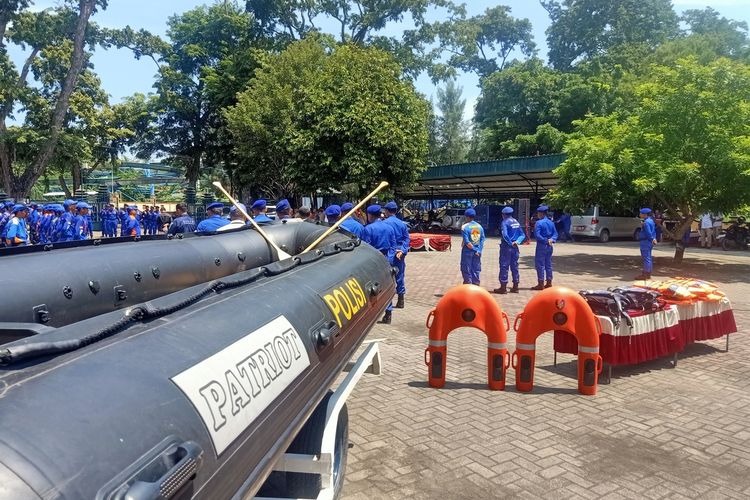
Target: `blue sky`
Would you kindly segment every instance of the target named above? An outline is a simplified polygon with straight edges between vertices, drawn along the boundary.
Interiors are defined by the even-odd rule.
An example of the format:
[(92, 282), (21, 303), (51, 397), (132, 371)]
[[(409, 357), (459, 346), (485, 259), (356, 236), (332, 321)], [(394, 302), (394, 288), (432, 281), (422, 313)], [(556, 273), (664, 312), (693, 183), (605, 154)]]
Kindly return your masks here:
[[(156, 70), (154, 62), (148, 59), (135, 60), (129, 50), (98, 50), (92, 61), (106, 91), (110, 94), (112, 102), (118, 102), (124, 97), (137, 92), (151, 92)], [(165, 35), (167, 20), (170, 16), (210, 2), (203, 0), (110, 0), (107, 10), (96, 14), (93, 19), (101, 25), (111, 27), (122, 27), (129, 25), (135, 28), (143, 28), (160, 35)], [(536, 0), (471, 0), (466, 2), (469, 15), (479, 14), (489, 7), (501, 4), (510, 6), (515, 17), (530, 19), (540, 56), (546, 59), (545, 30), (549, 24), (547, 13)], [(684, 10), (711, 6), (726, 17), (750, 23), (750, 0), (672, 0), (678, 14)], [(473, 113), (473, 107), (479, 92), (477, 78), (471, 74), (460, 74), (457, 81), (463, 88), (467, 104), (465, 115), (469, 118)], [(435, 87), (425, 75), (416, 80), (417, 89), (428, 97), (435, 95)], [(56, 0), (35, 0), (35, 8), (41, 9), (57, 4)]]

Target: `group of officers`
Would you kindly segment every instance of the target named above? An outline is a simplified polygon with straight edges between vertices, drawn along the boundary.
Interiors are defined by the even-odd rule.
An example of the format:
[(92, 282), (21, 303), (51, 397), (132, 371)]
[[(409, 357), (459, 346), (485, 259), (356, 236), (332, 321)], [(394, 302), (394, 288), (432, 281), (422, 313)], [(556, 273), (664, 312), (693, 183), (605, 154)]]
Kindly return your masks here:
[(93, 235), (91, 215), (91, 206), (83, 201), (67, 200), (61, 204), (49, 204), (41, 206), (35, 203), (27, 205), (7, 201), (3, 203), (3, 212), (0, 218), (0, 234), (2, 238), (2, 246), (13, 247), (39, 243), (44, 244), (57, 242), (83, 240), (89, 238)]

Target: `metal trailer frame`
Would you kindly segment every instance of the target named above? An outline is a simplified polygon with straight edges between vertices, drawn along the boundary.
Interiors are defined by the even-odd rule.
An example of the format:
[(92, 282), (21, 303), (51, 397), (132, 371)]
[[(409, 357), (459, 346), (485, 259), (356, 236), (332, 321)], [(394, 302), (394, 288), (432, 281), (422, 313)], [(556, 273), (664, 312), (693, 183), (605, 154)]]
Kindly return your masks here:
[[(364, 344), (370, 344), (354, 363), (350, 362), (343, 371), (349, 373), (338, 386), (329, 399), (326, 412), (326, 421), (323, 434), (320, 453), (316, 455), (286, 453), (280, 457), (274, 466), (272, 471), (317, 474), (321, 475), (321, 490), (316, 500), (332, 500), (335, 494), (333, 477), (335, 444), (339, 415), (352, 391), (365, 372), (380, 376), (382, 372), (382, 367), (378, 340), (364, 341)], [(282, 500), (269, 497), (253, 497), (257, 500)]]

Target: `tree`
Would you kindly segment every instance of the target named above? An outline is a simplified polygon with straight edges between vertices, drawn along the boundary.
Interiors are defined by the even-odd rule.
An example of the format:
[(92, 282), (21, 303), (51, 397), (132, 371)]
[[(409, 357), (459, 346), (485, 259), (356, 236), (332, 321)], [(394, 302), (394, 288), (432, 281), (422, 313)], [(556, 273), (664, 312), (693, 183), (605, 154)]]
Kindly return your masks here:
[[(35, 182), (39, 179), (53, 158), (67, 120), (71, 97), (75, 91), (81, 74), (87, 64), (88, 55), (84, 45), (92, 42), (89, 28), (89, 19), (97, 7), (106, 8), (106, 0), (79, 0), (77, 10), (61, 7), (54, 10), (33, 13), (24, 10), (30, 2), (4, 0), (0, 5), (0, 63), (2, 67), (2, 90), (0, 94), (0, 171), (4, 188), (14, 197), (23, 198), (27, 196)], [(30, 51), (19, 72), (7, 55), (6, 40)], [(7, 121), (20, 109), (25, 110), (27, 118), (22, 126), (8, 126)], [(19, 140), (27, 138), (33, 134), (33, 149), (26, 148), (27, 143), (19, 144)], [(16, 153), (18, 146), (27, 153), (19, 163)], [(33, 128), (29, 123), (31, 119), (38, 120)], [(35, 80), (35, 84), (28, 83), (31, 75)]]
[(500, 155), (504, 157), (531, 156), (561, 153), (569, 134), (560, 131), (548, 123), (538, 126), (535, 133), (531, 134), (522, 134), (518, 135), (512, 140), (502, 142), (499, 146)]
[(699, 65), (695, 58), (680, 59), (674, 67), (656, 66), (651, 68), (651, 78), (637, 87), (638, 106), (628, 115), (614, 113), (607, 116), (590, 116), (577, 123), (576, 132), (566, 145), (567, 160), (556, 170), (561, 185), (549, 197), (555, 205), (576, 208), (595, 203), (611, 208), (619, 207), (634, 208), (644, 201), (653, 203), (679, 222), (674, 233), (677, 244), (675, 260), (680, 261), (684, 250), (680, 238), (699, 214), (706, 211), (727, 213), (750, 202), (750, 135), (747, 125), (750, 121), (750, 67), (722, 58), (707, 65)]
[(463, 118), (466, 100), (462, 98), (462, 88), (456, 84), (454, 80), (449, 80), (444, 88), (437, 88), (437, 105), (440, 115), (437, 120), (437, 129), (438, 151), (436, 163), (441, 164), (459, 163), (465, 160), (468, 146), (467, 126)]
[(588, 59), (606, 52), (613, 47), (621, 45), (643, 45), (650, 48), (654, 48), (669, 39), (676, 37), (679, 32), (678, 18), (673, 9), (671, 0), (540, 0), (542, 5), (548, 12), (552, 22), (546, 31), (549, 50), (549, 61), (554, 68), (565, 71), (570, 70), (576, 62)]
[(748, 24), (743, 21), (737, 21), (718, 16), (720, 14), (709, 6), (702, 10), (693, 9), (685, 11), (680, 19), (687, 24), (690, 33), (713, 41), (720, 47), (718, 51), (720, 56), (733, 57), (742, 57), (748, 55)]
[(332, 42), (313, 38), (291, 44), (285, 51), (267, 59), (246, 91), (240, 94), (237, 104), (226, 112), (229, 129), (233, 137), (239, 164), (231, 173), (233, 178), (252, 185), (252, 190), (270, 195), (308, 193), (318, 189), (333, 190), (349, 184), (361, 193), (383, 178), (395, 186), (408, 185), (416, 181), (424, 167), (428, 138), (427, 128), (428, 102), (416, 93), (412, 83), (402, 79), (400, 67), (389, 54), (377, 49), (346, 45), (336, 47)]
[(510, 15), (510, 7), (501, 5), (487, 9), (483, 14), (468, 18), (461, 17), (444, 23), (438, 23), (436, 29), (441, 39), (441, 45), (452, 53), (447, 63), (453, 67), (473, 72), (482, 77), (503, 69), (508, 59), (515, 50), (528, 57), (536, 55), (536, 47), (533, 39), (531, 22), (527, 19), (516, 19)]

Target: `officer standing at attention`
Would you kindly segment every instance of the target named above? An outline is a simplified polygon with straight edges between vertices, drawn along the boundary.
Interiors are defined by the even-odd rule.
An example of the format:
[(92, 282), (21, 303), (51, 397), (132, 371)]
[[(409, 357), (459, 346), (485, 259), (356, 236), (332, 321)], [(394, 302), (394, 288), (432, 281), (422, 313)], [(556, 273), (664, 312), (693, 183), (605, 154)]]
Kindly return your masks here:
[(27, 206), (20, 204), (16, 204), (12, 210), (13, 216), (7, 225), (7, 230), (5, 238), (6, 246), (11, 247), (20, 246), (29, 244), (29, 236), (26, 224), (26, 219), (29, 213)]
[(643, 270), (642, 274), (636, 277), (635, 280), (647, 280), (651, 278), (653, 264), (652, 253), (653, 247), (657, 244), (656, 231), (656, 225), (654, 220), (651, 216), (652, 212), (650, 208), (641, 208), (639, 216), (643, 221), (642, 229), (639, 234), (640, 251), (643, 261)]
[(258, 199), (253, 203), (251, 207), (252, 211), (252, 217), (256, 223), (268, 223), (273, 221), (266, 214), (266, 207), (267, 203), (265, 199)]
[(86, 202), (81, 201), (76, 204), (76, 207), (78, 212), (74, 220), (73, 240), (84, 240), (89, 238), (89, 222), (88, 215), (90, 207)]
[(485, 233), (483, 227), (478, 223), (474, 221), (477, 212), (471, 208), (469, 208), (464, 211), (464, 216), (467, 221), (461, 228), (462, 234), (462, 242), (460, 266), (464, 284), (469, 284), (480, 285), (481, 257), (485, 240)]
[(519, 245), (525, 240), (525, 233), (518, 222), (513, 216), (513, 207), (506, 207), (501, 210), (503, 219), (500, 227), (501, 231), (500, 256), (499, 262), (500, 266), (499, 280), (501, 285), (500, 289), (495, 289), (493, 293), (505, 294), (509, 291), (507, 290), (508, 278), (508, 271), (510, 267), (513, 279), (513, 285), (509, 292), (518, 294), (519, 290), (520, 275), (518, 265), (520, 253), (520, 249)]
[(292, 211), (291, 206), (287, 199), (282, 199), (277, 202), (276, 207), (276, 212), (278, 220), (292, 219)]
[(167, 232), (170, 235), (174, 235), (180, 233), (186, 233), (193, 232), (197, 229), (194, 220), (187, 212), (186, 204), (180, 203), (176, 205), (176, 216), (170, 225)]
[(403, 308), (405, 304), (405, 259), (410, 247), (410, 237), (407, 225), (402, 221), (396, 217), (399, 208), (395, 201), (390, 201), (384, 206), (386, 215), (385, 222), (393, 227), (396, 235), (396, 244), (397, 242), (394, 264), (397, 270), (396, 281), (397, 303), (395, 308)]
[[(364, 227), (359, 221), (352, 217), (347, 217), (342, 223), (340, 227), (342, 227), (359, 238), (362, 238), (362, 234)], [(352, 209), (354, 205), (350, 202), (346, 202), (341, 205), (341, 213), (348, 213)]]
[(121, 228), (121, 236), (141, 236), (141, 227), (140, 222), (137, 217), (138, 210), (136, 206), (128, 206), (128, 215), (127, 219), (123, 221)]
[(195, 232), (210, 232), (214, 231), (230, 222), (222, 216), (224, 205), (220, 202), (213, 202), (206, 207), (206, 212), (207, 218), (200, 222), (196, 228)]
[(332, 225), (336, 223), (340, 217), (341, 213), (341, 206), (333, 204), (326, 208), (324, 212), (326, 217), (327, 222)]
[[(369, 244), (382, 253), (387, 258), (389, 263), (393, 265), (397, 245), (395, 232), (392, 226), (382, 221), (380, 217), (381, 213), (381, 207), (377, 204), (371, 205), (367, 208), (367, 216), (368, 222), (363, 231), (362, 240)], [(386, 324), (390, 324), (392, 319), (392, 304), (388, 304), (384, 316), (380, 322)]]
[(74, 232), (75, 218), (77, 214), (76, 201), (71, 199), (63, 201), (63, 207), (65, 211), (62, 217), (61, 224), (61, 230), (59, 236), (59, 241), (72, 241), (74, 238)]
[(552, 262), (553, 246), (557, 239), (558, 235), (553, 222), (547, 217), (548, 207), (544, 205), (540, 205), (537, 209), (537, 221), (534, 228), (534, 233), (536, 240), (535, 264), (538, 280), (538, 284), (531, 290), (541, 290), (552, 286), (553, 272)]

